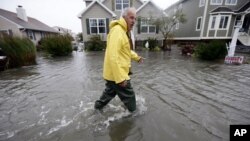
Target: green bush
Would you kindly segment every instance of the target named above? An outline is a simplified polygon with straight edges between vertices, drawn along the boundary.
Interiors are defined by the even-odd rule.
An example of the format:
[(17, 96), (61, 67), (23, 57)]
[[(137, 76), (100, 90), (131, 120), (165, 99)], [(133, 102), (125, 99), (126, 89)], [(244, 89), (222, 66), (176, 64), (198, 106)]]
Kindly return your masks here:
[(220, 41), (214, 40), (207, 44), (206, 43), (202, 43), (198, 44), (197, 48), (196, 46), (194, 52), (197, 57), (204, 60), (213, 60), (217, 59), (224, 58), (227, 53), (226, 45), (224, 41)]
[(48, 53), (53, 56), (65, 56), (71, 54), (73, 49), (72, 50), (71, 38), (67, 37), (69, 36), (58, 35), (56, 36), (52, 36), (46, 37), (41, 40), (41, 45), (43, 50), (44, 50)]
[(0, 36), (0, 49), (1, 47), (4, 53), (5, 53), (9, 60), (9, 64), (8, 67), (10, 68), (19, 67), (23, 66), (36, 64), (36, 48), (33, 43), (32, 41), (27, 38), (14, 37), (3, 35), (5, 36)]
[(157, 46), (152, 50), (155, 51), (161, 51), (161, 48), (158, 46)]
[(100, 51), (104, 50), (106, 46), (104, 42), (102, 41), (101, 40), (100, 36), (96, 35), (93, 36), (89, 38), (91, 39), (85, 44), (85, 50), (88, 51)]

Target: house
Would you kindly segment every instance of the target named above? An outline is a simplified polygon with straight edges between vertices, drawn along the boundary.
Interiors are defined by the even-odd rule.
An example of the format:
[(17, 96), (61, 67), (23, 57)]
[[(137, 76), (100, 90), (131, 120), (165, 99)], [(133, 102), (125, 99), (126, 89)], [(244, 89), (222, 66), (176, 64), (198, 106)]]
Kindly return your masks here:
[(53, 26), (54, 31), (55, 30), (62, 35), (68, 35), (66, 34), (72, 35), (72, 31), (69, 29), (57, 26)]
[(14, 13), (3, 9), (0, 9), (0, 33), (4, 33), (8, 34), (12, 36), (27, 37), (34, 43), (37, 44), (40, 39), (46, 36), (53, 34), (58, 34), (57, 31), (45, 24), (38, 20), (34, 18), (28, 17), (26, 14), (25, 9), (23, 9), (21, 5), (16, 8), (17, 12), (18, 13)]
[(250, 30), (249, 32), (250, 24), (250, 0), (179, 0), (179, 1), (167, 8), (165, 12), (170, 15), (175, 13), (177, 10), (181, 10), (186, 16), (187, 22), (179, 25), (175, 28), (174, 33), (175, 37), (174, 40), (179, 41), (187, 41), (214, 40), (212, 39), (226, 40), (230, 41), (234, 33), (235, 26), (237, 25), (242, 27), (240, 35), (237, 40), (241, 42), (241, 44), (249, 46), (250, 44)]
[(60, 35), (70, 35), (73, 39), (73, 40), (77, 41), (78, 40), (77, 37), (76, 33), (73, 33), (71, 29), (64, 28), (59, 26), (53, 26), (52, 28), (57, 31)]
[(91, 36), (96, 35), (100, 35), (101, 39), (106, 42), (106, 38), (109, 31), (109, 22), (115, 19), (119, 19), (124, 8), (129, 7), (135, 7), (137, 10), (137, 15), (138, 19), (133, 30), (134, 34), (134, 38), (137, 40), (144, 40), (150, 38), (148, 37), (155, 38), (161, 38), (162, 40), (162, 36), (158, 31), (160, 30), (154, 25), (150, 24), (150, 20), (159, 16), (163, 14), (163, 10), (156, 6), (153, 1), (149, 0), (144, 2), (140, 0), (84, 0), (86, 4), (86, 8), (78, 14), (78, 18), (80, 18), (81, 22), (83, 36), (83, 40), (84, 42), (88, 41)]

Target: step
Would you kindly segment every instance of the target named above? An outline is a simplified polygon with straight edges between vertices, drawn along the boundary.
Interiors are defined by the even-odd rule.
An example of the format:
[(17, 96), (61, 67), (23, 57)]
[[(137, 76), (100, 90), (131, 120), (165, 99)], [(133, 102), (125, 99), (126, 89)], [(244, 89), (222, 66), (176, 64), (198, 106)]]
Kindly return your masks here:
[(239, 36), (238, 39), (243, 45), (250, 46), (250, 36)]

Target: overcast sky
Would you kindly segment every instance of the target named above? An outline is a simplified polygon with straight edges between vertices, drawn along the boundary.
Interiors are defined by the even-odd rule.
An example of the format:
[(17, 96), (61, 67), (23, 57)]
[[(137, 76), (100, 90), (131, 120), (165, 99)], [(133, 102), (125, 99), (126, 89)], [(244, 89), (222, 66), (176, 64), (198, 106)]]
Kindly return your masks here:
[[(77, 33), (81, 32), (81, 24), (80, 20), (77, 16), (85, 7), (85, 3), (81, 0), (0, 0), (0, 8), (10, 11), (15, 12), (18, 5), (22, 5), (23, 7), (26, 11), (27, 16), (35, 18), (48, 25), (52, 27), (53, 26), (58, 26), (70, 29), (74, 32)], [(163, 9), (167, 8), (168, 6), (178, 1), (179, 0), (151, 0), (158, 6)]]

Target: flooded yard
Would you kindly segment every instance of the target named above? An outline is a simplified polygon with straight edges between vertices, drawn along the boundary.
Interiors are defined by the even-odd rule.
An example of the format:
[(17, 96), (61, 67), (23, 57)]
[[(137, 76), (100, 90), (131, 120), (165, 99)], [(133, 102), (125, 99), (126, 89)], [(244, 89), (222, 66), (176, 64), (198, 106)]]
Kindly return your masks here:
[(99, 98), (104, 88), (105, 81), (102, 78), (103, 52), (73, 52), (72, 56), (59, 58), (47, 58), (40, 54), (37, 59), (38, 65), (8, 70), (0, 73), (0, 140), (13, 141), (130, 141), (161, 141), (165, 140), (172, 141), (229, 141), (229, 125), (236, 124), (250, 124), (250, 64), (237, 65), (226, 65), (222, 62), (209, 62), (197, 60), (186, 56), (181, 56), (176, 50), (170, 53), (166, 52), (139, 52), (138, 53), (148, 59), (142, 64), (133, 63), (133, 73), (131, 82), (136, 93), (137, 99), (137, 111), (132, 115), (125, 111), (119, 98), (115, 98), (104, 108), (103, 112), (95, 111), (93, 108), (95, 100)]

